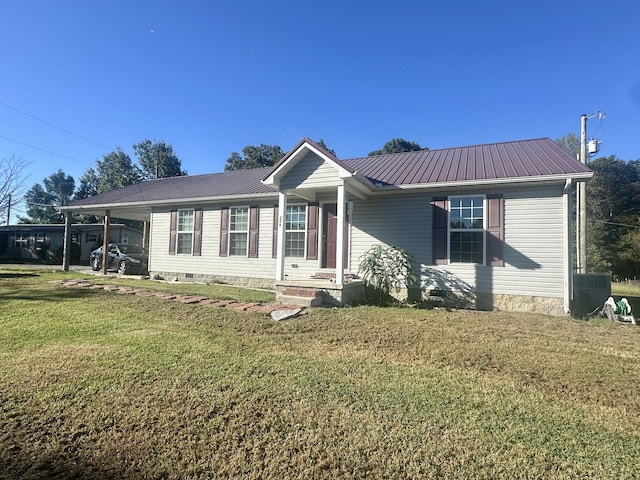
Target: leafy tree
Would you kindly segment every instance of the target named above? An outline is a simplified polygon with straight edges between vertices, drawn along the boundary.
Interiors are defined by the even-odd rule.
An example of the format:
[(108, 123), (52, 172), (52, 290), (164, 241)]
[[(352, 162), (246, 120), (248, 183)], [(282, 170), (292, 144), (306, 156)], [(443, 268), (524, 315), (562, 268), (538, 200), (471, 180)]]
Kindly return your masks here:
[(67, 204), (72, 197), (75, 187), (75, 183), (74, 178), (66, 174), (61, 169), (43, 180), (44, 188), (41, 184), (36, 184), (25, 193), (25, 200), (27, 204), (27, 212), (28, 217), (19, 217), (20, 223), (35, 223), (39, 224), (62, 223), (64, 220), (64, 215), (58, 212), (54, 207)]
[(142, 170), (133, 163), (128, 155), (118, 148), (117, 150), (105, 155), (102, 160), (97, 160), (97, 174), (98, 180), (97, 189), (97, 193), (102, 193), (136, 183), (140, 182), (144, 177)]
[(24, 183), (24, 178), (21, 173), (29, 164), (22, 159), (13, 157), (0, 159), (0, 224), (4, 221), (11, 207), (17, 203), (22, 195), (22, 190)]
[(167, 145), (162, 141), (153, 141), (146, 139), (139, 143), (132, 146), (133, 147), (143, 171), (144, 178), (163, 178), (187, 175), (187, 172), (181, 169), (181, 160), (174, 154), (172, 145)]
[(581, 147), (581, 143), (580, 138), (576, 135), (572, 133), (568, 133), (568, 134), (562, 137), (557, 138), (554, 142), (563, 148), (575, 158), (579, 158)]
[(268, 145), (262, 144), (258, 146), (246, 146), (242, 151), (242, 155), (237, 152), (232, 152), (231, 156), (227, 159), (224, 169), (226, 171), (249, 169), (267, 167), (272, 166), (278, 162), (286, 153), (277, 145)]
[(626, 162), (613, 156), (597, 158), (587, 164), (594, 172), (594, 176), (587, 184), (587, 234), (589, 263), (591, 271), (611, 274), (618, 277), (633, 276), (635, 262), (631, 262), (628, 254), (630, 242), (634, 237), (628, 233), (630, 228), (624, 225), (640, 225), (640, 169), (638, 161)]
[(337, 157), (337, 156), (336, 152), (332, 149), (329, 148), (325, 143), (323, 139), (321, 139), (317, 142), (316, 143), (325, 150), (330, 153), (334, 156)]
[[(89, 168), (79, 179), (79, 184), (74, 195), (74, 200), (78, 200), (91, 197), (98, 193), (98, 176), (93, 168)], [(79, 214), (74, 214), (74, 221), (81, 223), (97, 223), (101, 220), (97, 216), (93, 215)]]
[(367, 155), (370, 156), (381, 155), (385, 154), (400, 153), (413, 151), (426, 150), (429, 148), (425, 147), (421, 147), (418, 143), (405, 140), (401, 138), (396, 138), (387, 142), (381, 149), (372, 151)]
[(93, 168), (89, 168), (79, 179), (79, 184), (76, 190), (74, 195), (74, 199), (77, 200), (88, 198), (97, 194), (98, 192), (98, 186), (99, 180), (97, 174)]

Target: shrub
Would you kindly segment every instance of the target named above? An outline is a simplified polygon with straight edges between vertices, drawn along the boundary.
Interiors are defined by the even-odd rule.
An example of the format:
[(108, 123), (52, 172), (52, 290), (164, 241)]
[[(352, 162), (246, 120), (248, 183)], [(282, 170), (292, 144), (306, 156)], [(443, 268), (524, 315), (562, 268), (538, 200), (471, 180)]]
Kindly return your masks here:
[(360, 257), (359, 274), (363, 279), (366, 285), (372, 288), (379, 293), (379, 301), (381, 304), (386, 297), (388, 301), (392, 290), (398, 290), (404, 287), (408, 288), (412, 284), (417, 283), (417, 276), (414, 272), (413, 265), (413, 258), (406, 250), (392, 246), (380, 245), (374, 245)]

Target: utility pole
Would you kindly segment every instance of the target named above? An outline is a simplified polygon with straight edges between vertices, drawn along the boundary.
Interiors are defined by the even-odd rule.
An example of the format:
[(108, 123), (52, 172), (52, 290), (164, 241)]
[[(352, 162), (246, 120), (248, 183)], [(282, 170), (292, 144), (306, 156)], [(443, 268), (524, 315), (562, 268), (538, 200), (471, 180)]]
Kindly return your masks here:
[(7, 213), (7, 218), (6, 225), (8, 226), (10, 225), (11, 209), (11, 205), (12, 199), (11, 194), (8, 194)]
[[(580, 182), (577, 191), (577, 243), (577, 273), (588, 274), (587, 253), (587, 219), (586, 196), (586, 182)], [(587, 120), (594, 117), (603, 120), (605, 116), (604, 112), (597, 111), (593, 114), (581, 114), (580, 156), (580, 162), (586, 165), (587, 161), (588, 155), (597, 153), (599, 150), (599, 141), (592, 139), (587, 147)]]
[[(578, 273), (587, 273), (587, 243), (586, 212), (586, 182), (579, 182), (578, 190), (579, 228), (579, 238), (577, 243), (578, 247), (577, 266)], [(586, 135), (587, 115), (583, 114), (581, 117), (580, 155), (580, 161), (586, 165)]]

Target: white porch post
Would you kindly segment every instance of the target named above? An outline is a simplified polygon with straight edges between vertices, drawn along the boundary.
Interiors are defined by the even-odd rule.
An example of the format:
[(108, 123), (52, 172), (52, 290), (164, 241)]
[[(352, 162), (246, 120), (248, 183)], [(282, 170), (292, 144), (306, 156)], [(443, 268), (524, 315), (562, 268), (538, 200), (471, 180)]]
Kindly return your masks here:
[(287, 196), (286, 191), (279, 191), (278, 219), (277, 250), (276, 277), (276, 281), (284, 281), (285, 244), (285, 219), (287, 204)]
[(336, 276), (335, 280), (337, 285), (342, 285), (344, 282), (344, 244), (345, 222), (345, 205), (346, 201), (344, 184), (338, 185), (337, 200), (337, 222), (336, 257)]

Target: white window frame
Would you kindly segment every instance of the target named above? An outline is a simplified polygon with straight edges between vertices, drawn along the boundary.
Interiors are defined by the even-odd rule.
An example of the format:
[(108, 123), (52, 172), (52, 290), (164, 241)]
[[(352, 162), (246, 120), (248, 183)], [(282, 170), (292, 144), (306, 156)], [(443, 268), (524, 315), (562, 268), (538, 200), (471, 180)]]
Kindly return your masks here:
[[(462, 265), (486, 265), (486, 235), (487, 213), (487, 205), (486, 196), (478, 194), (479, 195), (452, 195), (448, 197), (447, 214), (447, 255), (449, 264)], [(458, 233), (459, 232), (477, 233), (480, 232), (482, 236), (482, 258), (481, 262), (475, 262), (453, 261), (451, 255), (452, 233)], [(451, 228), (452, 214), (452, 200), (457, 199), (464, 199), (468, 198), (474, 199), (478, 198), (482, 199), (482, 227), (462, 228)], [(460, 210), (467, 208), (474, 208), (474, 206), (465, 207), (461, 205)], [(471, 219), (475, 218), (472, 213)]]
[[(285, 231), (285, 257), (292, 258), (306, 258), (307, 252), (308, 219), (308, 205), (304, 204), (288, 204), (284, 215)], [(304, 210), (304, 229), (295, 229), (287, 228), (289, 209), (294, 207), (298, 210), (301, 206)], [(288, 238), (293, 234), (299, 234), (303, 233), (303, 247), (301, 255), (291, 255), (291, 249), (288, 248)]]
[[(177, 209), (176, 228), (176, 255), (192, 255), (193, 251), (195, 232), (195, 209)], [(184, 251), (180, 251), (181, 244), (180, 237), (186, 235), (190, 235), (191, 239), (188, 252)], [(190, 229), (185, 228), (181, 221), (183, 213), (191, 213), (191, 224)]]
[(14, 234), (13, 241), (13, 246), (25, 249), (29, 247), (30, 235), (28, 232), (21, 232)]
[[(251, 212), (250, 206), (246, 205), (244, 206), (235, 206), (229, 207), (228, 243), (228, 256), (244, 257), (248, 257), (249, 239), (250, 218)], [(232, 253), (232, 235), (244, 235), (245, 241), (245, 248), (243, 253)], [(246, 211), (246, 228), (244, 229), (232, 228), (236, 226), (233, 223), (234, 213), (241, 210)]]

